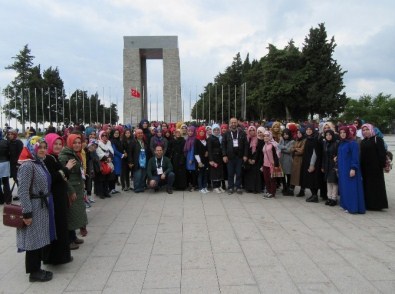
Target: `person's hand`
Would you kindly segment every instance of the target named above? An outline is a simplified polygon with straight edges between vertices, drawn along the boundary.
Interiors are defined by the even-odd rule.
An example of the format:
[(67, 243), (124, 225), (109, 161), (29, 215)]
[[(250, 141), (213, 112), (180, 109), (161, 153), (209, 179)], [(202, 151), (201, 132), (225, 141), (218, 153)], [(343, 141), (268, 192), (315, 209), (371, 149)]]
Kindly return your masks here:
[(355, 175), (355, 171), (356, 170), (352, 169), (350, 171), (350, 177), (354, 177)]
[(161, 180), (164, 180), (166, 177), (167, 176), (163, 173), (161, 176)]
[(336, 156), (333, 158), (334, 162), (337, 162), (337, 156)]
[(204, 165), (201, 161), (200, 163), (199, 161), (198, 166), (200, 168), (204, 167)]
[(206, 151), (204, 155), (204, 157), (208, 157), (208, 151)]
[(223, 157), (223, 162), (226, 163), (228, 162), (228, 157), (226, 156)]
[(24, 224), (27, 226), (31, 225), (32, 221), (32, 218), (27, 218), (29, 219), (23, 219)]
[(315, 171), (315, 167), (311, 165), (310, 167), (309, 165), (308, 172), (311, 173)]
[(76, 162), (76, 161), (75, 159), (71, 159), (67, 162), (66, 167), (66, 168), (70, 170), (75, 166)]
[(212, 166), (216, 165), (215, 164), (215, 162), (213, 161), (209, 161), (209, 164)]
[(128, 163), (129, 168), (132, 168), (134, 165), (130, 163), (129, 165)]
[(321, 172), (324, 173), (325, 172), (323, 167), (322, 169), (321, 167)]
[(255, 160), (251, 159), (250, 158), (249, 162), (252, 166), (253, 165), (255, 164)]
[(109, 156), (107, 159), (108, 164), (109, 163), (113, 162), (112, 161), (112, 160)]
[(248, 158), (245, 156), (243, 156), (243, 161), (246, 162)]
[(127, 154), (126, 151), (123, 155), (123, 158), (127, 158)]
[(69, 195), (69, 198), (70, 202), (74, 202), (77, 198), (77, 197), (76, 193), (73, 193)]

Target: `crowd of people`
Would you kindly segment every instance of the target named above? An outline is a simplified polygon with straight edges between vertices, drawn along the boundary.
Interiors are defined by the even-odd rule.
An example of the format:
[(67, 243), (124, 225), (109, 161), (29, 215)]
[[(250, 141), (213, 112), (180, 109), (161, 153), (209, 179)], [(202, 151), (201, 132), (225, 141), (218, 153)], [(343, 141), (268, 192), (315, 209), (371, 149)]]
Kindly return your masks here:
[(7, 129), (5, 138), (0, 141), (0, 168), (1, 184), (0, 203), (10, 203), (12, 199), (12, 190), (9, 183), (10, 176), (18, 187), (17, 199), (22, 204), (25, 227), (17, 230), (17, 247), (19, 252), (26, 252), (26, 272), (31, 282), (51, 280), (54, 274), (41, 268), (41, 263), (54, 265), (72, 262), (71, 250), (79, 249), (88, 233), (88, 220), (86, 209), (99, 199), (110, 198), (119, 192), (117, 186), (126, 192), (142, 193), (148, 189), (159, 193), (163, 190), (172, 195), (174, 190), (183, 191), (198, 191), (202, 194), (213, 193), (241, 194), (246, 193), (260, 194), (265, 199), (276, 199), (280, 193), (284, 196), (306, 197), (307, 202), (318, 203), (321, 197), (328, 206), (339, 205), (345, 212), (363, 214), (367, 210), (380, 210), (388, 208), (388, 204), (383, 168), (388, 167), (390, 154), (380, 132), (371, 125), (358, 119), (349, 125), (335, 126), (332, 122), (312, 123), (284, 123), (277, 121), (267, 123), (243, 122), (231, 117), (229, 123), (206, 125), (141, 121), (138, 126), (106, 125), (94, 124), (87, 126), (79, 125), (65, 127), (61, 132), (51, 127), (42, 138), (31, 132), (24, 147), (15, 130)]

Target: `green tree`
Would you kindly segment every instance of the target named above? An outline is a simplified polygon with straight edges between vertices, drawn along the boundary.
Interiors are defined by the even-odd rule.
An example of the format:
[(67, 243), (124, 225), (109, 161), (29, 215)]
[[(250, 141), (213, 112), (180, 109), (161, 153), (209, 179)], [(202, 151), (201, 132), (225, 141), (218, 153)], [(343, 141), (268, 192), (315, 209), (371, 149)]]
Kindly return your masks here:
[(4, 88), (3, 93), (8, 99), (8, 103), (4, 105), (6, 115), (10, 118), (15, 118), (22, 123), (22, 131), (25, 132), (25, 122), (28, 112), (28, 91), (30, 84), (30, 79), (33, 73), (37, 73), (33, 66), (33, 62), (34, 56), (31, 55), (31, 51), (27, 44), (26, 44), (20, 52), (15, 56), (11, 58), (15, 61), (10, 65), (6, 66), (5, 69), (15, 70), (16, 76), (12, 82)]
[(306, 97), (305, 104), (309, 111), (310, 115), (317, 114), (321, 116), (336, 116), (343, 111), (348, 100), (346, 96), (345, 92), (341, 93), (344, 88), (343, 77), (346, 72), (341, 69), (336, 60), (333, 59), (333, 55), (336, 44), (333, 36), (328, 42), (325, 26), (322, 22), (317, 28), (311, 28), (308, 36), (306, 37), (302, 52), (306, 63), (305, 68), (305, 72), (307, 80), (305, 86)]

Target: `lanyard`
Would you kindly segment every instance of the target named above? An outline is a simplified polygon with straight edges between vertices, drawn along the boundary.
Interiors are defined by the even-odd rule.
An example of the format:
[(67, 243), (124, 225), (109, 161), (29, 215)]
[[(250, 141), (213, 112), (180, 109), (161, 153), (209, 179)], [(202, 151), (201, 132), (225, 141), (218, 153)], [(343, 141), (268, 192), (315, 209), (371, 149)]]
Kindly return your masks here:
[(155, 160), (157, 168), (162, 167), (163, 167), (163, 158), (162, 156), (160, 164), (158, 167), (158, 162), (159, 161)]
[[(233, 141), (235, 139), (233, 135), (233, 131), (231, 131), (231, 136)], [(240, 132), (236, 131), (237, 135), (236, 134), (236, 139), (238, 139), (238, 135), (239, 133)]]
[(137, 140), (142, 150), (143, 148), (144, 150), (144, 142), (140, 142), (140, 140)]

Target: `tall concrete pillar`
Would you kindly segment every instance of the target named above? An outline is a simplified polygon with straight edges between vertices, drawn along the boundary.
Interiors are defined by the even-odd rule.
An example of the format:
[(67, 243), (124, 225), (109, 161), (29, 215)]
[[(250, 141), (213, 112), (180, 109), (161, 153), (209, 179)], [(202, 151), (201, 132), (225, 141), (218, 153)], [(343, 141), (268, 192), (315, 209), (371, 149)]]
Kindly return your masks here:
[[(124, 47), (123, 58), (124, 64), (123, 73), (124, 95), (124, 124), (132, 123), (134, 125), (139, 122), (143, 118), (147, 118), (148, 112), (148, 107), (147, 74), (146, 59), (163, 59), (163, 86), (164, 120), (168, 122), (174, 122), (182, 120), (182, 103), (180, 73), (180, 63), (177, 36), (137, 36), (135, 37), (124, 37)], [(131, 96), (131, 89), (136, 89), (141, 94), (140, 98), (135, 98)]]

